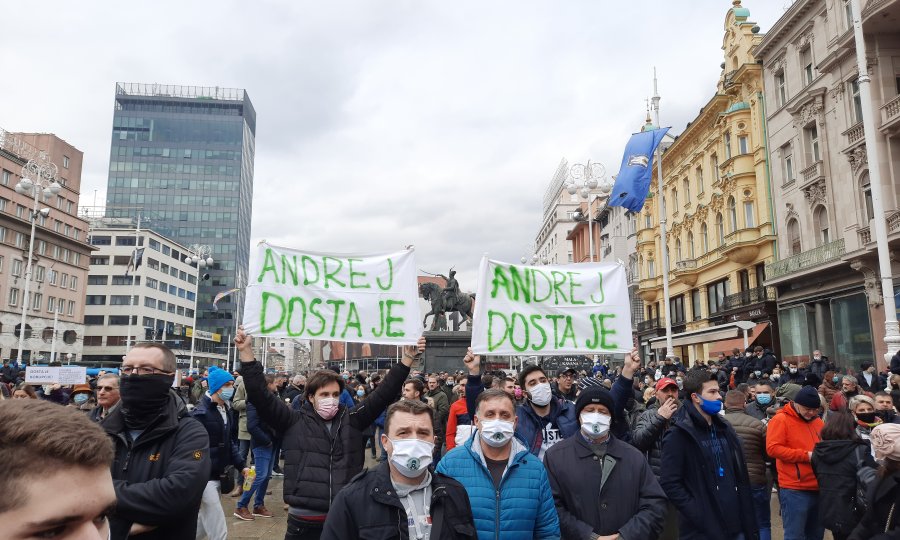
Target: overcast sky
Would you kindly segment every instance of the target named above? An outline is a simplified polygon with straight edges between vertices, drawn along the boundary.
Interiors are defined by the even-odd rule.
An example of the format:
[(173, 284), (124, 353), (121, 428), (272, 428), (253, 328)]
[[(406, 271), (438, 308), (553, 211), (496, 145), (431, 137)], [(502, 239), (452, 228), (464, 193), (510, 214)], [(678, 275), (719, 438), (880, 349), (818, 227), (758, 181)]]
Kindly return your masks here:
[[(246, 88), (258, 114), (252, 239), (287, 246), (337, 252), (383, 251), (415, 244), (419, 269), (442, 273), (455, 264), (464, 290), (475, 290), (474, 276), (482, 253), (513, 262), (526, 255), (541, 224), (541, 198), (561, 158), (573, 163), (600, 161), (615, 174), (628, 136), (642, 125), (655, 65), (659, 75), (662, 123), (678, 134), (711, 97), (720, 73), (724, 19), (731, 0), (664, 1), (660, 0), (468, 1), (380, 0), (376, 1), (159, 1), (15, 2), (5, 4), (0, 54), (4, 82), (0, 104), (0, 126), (10, 131), (54, 132), (86, 153), (80, 205), (105, 200), (115, 81)], [(753, 19), (766, 31), (784, 11), (785, 0), (745, 0)]]

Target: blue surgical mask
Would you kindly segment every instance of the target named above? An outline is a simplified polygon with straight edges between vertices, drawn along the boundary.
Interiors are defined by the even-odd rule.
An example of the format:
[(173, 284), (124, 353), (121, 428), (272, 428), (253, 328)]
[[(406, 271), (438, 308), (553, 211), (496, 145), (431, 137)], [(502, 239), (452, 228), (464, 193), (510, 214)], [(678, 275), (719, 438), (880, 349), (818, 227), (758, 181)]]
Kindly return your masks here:
[(756, 396), (756, 400), (759, 404), (763, 405), (767, 405), (770, 404), (772, 400), (772, 396), (769, 394), (759, 394)]
[(707, 400), (698, 395), (697, 396), (701, 401), (701, 405), (700, 407), (702, 411), (710, 415), (715, 415), (719, 413), (722, 409), (722, 402), (719, 400)]
[(840, 379), (840, 377), (833, 377), (832, 381), (836, 384), (839, 383)]
[(73, 397), (73, 399), (74, 403), (79, 405), (83, 404), (87, 402), (89, 398), (88, 394), (81, 393), (83, 394), (78, 394)]
[(235, 391), (233, 387), (229, 387), (231, 388), (223, 388), (220, 392), (220, 396), (223, 400), (228, 401), (230, 401), (233, 397)]
[(358, 397), (362, 397), (365, 395), (365, 391), (362, 389), (358, 389), (356, 392), (356, 393)]

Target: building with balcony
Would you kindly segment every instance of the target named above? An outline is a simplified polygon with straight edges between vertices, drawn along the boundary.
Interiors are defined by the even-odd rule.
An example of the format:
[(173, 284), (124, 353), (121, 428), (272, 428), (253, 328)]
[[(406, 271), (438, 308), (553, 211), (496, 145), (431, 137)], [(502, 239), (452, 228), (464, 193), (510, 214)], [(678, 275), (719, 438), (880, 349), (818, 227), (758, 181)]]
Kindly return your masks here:
[[(11, 133), (0, 128), (0, 358), (18, 358), (19, 332), (23, 302), (27, 307), (24, 345), (21, 359), (31, 362), (48, 362), (54, 350), (58, 361), (80, 361), (84, 334), (83, 322), (86, 279), (91, 250), (87, 240), (88, 223), (77, 215), (82, 170), (83, 152), (53, 134)], [(49, 216), (38, 215), (34, 238), (32, 282), (29, 286), (29, 298), (23, 298), (31, 231), (31, 214), (34, 202), (32, 196), (16, 193), (15, 187), (21, 179), (22, 168), (30, 159), (40, 160), (43, 156), (58, 167), (58, 182), (63, 187), (59, 194), (40, 199), (39, 209), (50, 208)]]
[[(781, 351), (785, 358), (805, 359), (817, 348), (842, 367), (858, 369), (860, 363), (884, 356), (884, 311), (872, 225), (874, 219), (886, 219), (891, 250), (900, 246), (900, 208), (898, 204), (900, 170), (900, 1), (870, 0), (861, 2), (873, 104), (862, 103), (859, 91), (855, 44), (848, 0), (796, 0), (752, 51), (764, 69), (766, 122), (778, 239), (777, 260), (766, 265), (766, 285), (777, 288)], [(883, 195), (885, 216), (874, 216), (866, 146), (863, 136), (862, 109), (871, 105), (877, 125), (882, 178), (878, 187)], [(900, 276), (900, 266), (894, 261), (892, 276)]]
[(762, 90), (762, 68), (751, 55), (751, 49), (761, 41), (758, 26), (749, 20), (749, 11), (737, 0), (725, 16), (723, 41), (724, 61), (715, 93), (688, 126), (662, 154), (663, 189), (670, 273), (663, 276), (657, 191), (659, 179), (654, 167), (651, 194), (637, 220), (636, 250), (638, 274), (638, 293), (643, 303), (644, 317), (638, 328), (639, 342), (647, 355), (666, 352), (663, 279), (669, 279), (669, 306), (675, 354), (686, 363), (715, 357), (717, 352), (743, 347), (743, 337), (736, 321), (757, 322), (748, 342), (777, 350), (778, 346), (774, 291), (764, 288), (765, 263), (774, 260), (775, 235), (768, 178)]

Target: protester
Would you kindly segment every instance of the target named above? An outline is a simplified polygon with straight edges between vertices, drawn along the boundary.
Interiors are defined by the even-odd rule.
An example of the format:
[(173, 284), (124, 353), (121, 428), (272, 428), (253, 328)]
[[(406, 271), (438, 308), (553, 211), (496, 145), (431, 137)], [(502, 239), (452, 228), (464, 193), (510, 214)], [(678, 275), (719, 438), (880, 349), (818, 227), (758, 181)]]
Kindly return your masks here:
[(554, 397), (574, 403), (577, 397), (577, 388), (574, 383), (577, 378), (577, 373), (575, 369), (571, 368), (560, 368), (556, 374), (556, 380), (551, 384)]
[(120, 371), (121, 406), (113, 408), (101, 424), (115, 444), (115, 458), (112, 465), (112, 474), (116, 495), (116, 512), (110, 519), (112, 540), (141, 536), (139, 540), (193, 540), (196, 534), (198, 513), (210, 471), (209, 438), (203, 426), (188, 415), (185, 405), (172, 388), (176, 366), (175, 354), (167, 347), (156, 343), (138, 343), (125, 355)]
[(300, 374), (292, 376), (289, 387), (288, 385), (283, 396), (291, 404), (295, 398), (304, 394), (306, 382), (306, 377)]
[(14, 384), (17, 379), (17, 371), (15, 367), (10, 365), (8, 359), (4, 359), (2, 363), (2, 368), (0, 368), (0, 383), (10, 384)]
[[(730, 390), (725, 397), (725, 412), (724, 419), (732, 426), (740, 441), (751, 487), (755, 514), (759, 531), (759, 540), (771, 540), (771, 511), (770, 507), (771, 491), (769, 487), (766, 473), (767, 469), (766, 460), (766, 427), (763, 422), (745, 412), (746, 397), (743, 393), (736, 390)], [(763, 385), (757, 385), (758, 390)], [(757, 393), (757, 398), (762, 394)]]
[(523, 538), (544, 539), (558, 539), (560, 535), (559, 523), (546, 470), (542, 464), (514, 435), (518, 420), (514, 400), (499, 388), (481, 391), (476, 402), (474, 420), (478, 431), (476, 436), (449, 452), (438, 465), (437, 472), (454, 478), (464, 486), (472, 506), (476, 530), (480, 539), (515, 540)]
[[(685, 377), (684, 388), (687, 397), (673, 418), (673, 424), (663, 440), (660, 482), (665, 493), (680, 513), (679, 530), (681, 539), (733, 540), (757, 538), (758, 528), (754, 513), (748, 510), (754, 508), (751, 487), (740, 441), (734, 430), (719, 414), (722, 408), (716, 378), (706, 371), (693, 371)], [(735, 508), (747, 510), (735, 512)]]
[(81, 411), (88, 413), (95, 407), (95, 401), (93, 397), (93, 392), (89, 384), (79, 384), (73, 386), (72, 391), (69, 397), (69, 406), (76, 408)]
[(423, 382), (417, 378), (410, 378), (404, 382), (401, 394), (402, 399), (413, 401), (423, 401), (424, 389), (425, 388)]
[(438, 463), (440, 459), (450, 405), (439, 379), (436, 375), (433, 374), (428, 377), (427, 382), (428, 389), (424, 396), (430, 398), (434, 413), (433, 424), (435, 435), (438, 441), (435, 447), (434, 464)]
[(873, 429), (871, 443), (877, 460), (883, 462), (878, 472), (876, 482), (867, 493), (867, 510), (857, 526), (849, 536), (849, 540), (863, 540), (897, 538), (900, 521), (900, 511), (897, 507), (900, 499), (900, 424), (882, 424)]
[(830, 404), (836, 393), (840, 392), (841, 377), (836, 371), (827, 371), (824, 376), (822, 382), (818, 388), (819, 393), (824, 397), (826, 404)]
[(240, 327), (235, 342), (240, 354), (243, 375), (249, 401), (254, 405), (262, 420), (283, 436), (283, 445), (286, 455), (286, 473), (284, 481), (284, 500), (290, 505), (286, 540), (317, 539), (321, 536), (322, 527), (334, 497), (363, 468), (364, 454), (360, 443), (361, 431), (373, 423), (400, 391), (417, 353), (424, 352), (425, 340), (421, 338), (416, 347), (404, 347), (402, 362), (395, 365), (375, 391), (361, 404), (350, 410), (338, 403), (345, 386), (343, 378), (333, 372), (320, 371), (307, 378), (306, 399), (299, 412), (288, 408), (267, 391), (262, 365), (254, 359), (250, 338)]
[(859, 376), (857, 379), (860, 392), (868, 394), (873, 394), (883, 388), (879, 380), (875, 365), (870, 361), (865, 361), (861, 363)]
[(890, 394), (884, 391), (879, 391), (874, 395), (875, 407), (875, 414), (884, 422), (894, 422), (897, 416), (897, 412), (894, 406), (892, 398)]
[(848, 405), (849, 410), (854, 416), (857, 422), (856, 430), (861, 439), (868, 441), (870, 438), (870, 434), (872, 429), (884, 421), (875, 414), (875, 403), (873, 399), (865, 395), (860, 394), (851, 398)]
[(212, 365), (208, 372), (208, 389), (190, 415), (203, 425), (209, 438), (210, 475), (202, 496), (197, 526), (197, 538), (207, 537), (211, 540), (224, 540), (227, 536), (227, 527), (224, 517), (224, 513), (219, 497), (221, 478), (229, 464), (246, 474), (244, 459), (239, 453), (237, 444), (232, 440), (232, 418), (228, 410), (230, 401), (234, 394), (234, 380), (231, 374)]
[(818, 509), (818, 484), (811, 465), (812, 451), (820, 439), (819, 434), (824, 424), (818, 416), (821, 406), (819, 395), (811, 386), (802, 388), (788, 405), (784, 406), (770, 421), (767, 427), (766, 449), (769, 456), (776, 460), (779, 488), (779, 497), (785, 533), (785, 538), (794, 538), (810, 540), (821, 540), (824, 532)]
[(744, 412), (748, 415), (764, 423), (768, 423), (768, 410), (773, 405), (775, 397), (775, 391), (772, 385), (769, 381), (764, 380), (757, 383), (755, 387), (755, 394), (752, 400), (744, 406)]
[[(374, 537), (422, 539), (429, 538), (435, 540), (476, 538), (476, 532), (468, 497), (464, 488), (459, 482), (443, 474), (430, 472), (435, 436), (432, 418), (433, 410), (420, 401), (402, 400), (388, 407), (385, 418), (385, 432), (381, 437), (390, 459), (372, 471), (365, 471), (352, 480), (336, 497), (324, 525), (322, 538), (330, 540), (361, 539)], [(406, 523), (406, 531), (397, 526)]]
[(110, 473), (113, 449), (109, 439), (99, 427), (78, 411), (37, 400), (0, 400), (0, 461), (5, 468), (0, 480), (0, 526), (3, 538), (9, 540), (29, 540), (37, 538), (76, 539), (107, 539), (110, 534), (109, 516), (116, 504), (116, 496)]
[[(257, 517), (270, 518), (274, 516), (265, 506), (265, 497), (274, 466), (274, 462), (277, 457), (275, 452), (279, 445), (279, 438), (276, 430), (261, 417), (254, 403), (247, 403), (247, 429), (251, 436), (251, 442), (255, 471), (255, 477), (250, 489), (243, 491), (237, 504), (233, 516), (245, 521), (252, 521)], [(277, 380), (275, 376), (268, 374), (264, 376), (268, 394), (273, 399), (277, 405), (287, 411), (289, 407), (281, 399), (278, 393)], [(252, 512), (249, 508), (250, 498), (255, 498)]]
[(660, 477), (661, 452), (663, 436), (670, 426), (670, 421), (680, 405), (678, 397), (678, 388), (675, 380), (668, 378), (662, 378), (655, 384), (656, 400), (639, 418), (632, 435), (632, 443), (635, 447), (646, 455), (652, 470), (656, 476)]
[(830, 403), (829, 409), (833, 411), (847, 408), (850, 399), (859, 394), (857, 379), (854, 376), (846, 375), (841, 378), (841, 388), (839, 392), (835, 393)]
[(23, 382), (18, 385), (13, 393), (12, 398), (15, 399), (39, 399), (33, 387), (28, 384)]
[(460, 397), (450, 407), (447, 425), (446, 441), (447, 451), (451, 450), (456, 447), (464, 443), (471, 435), (474, 430), (467, 407), (465, 392), (465, 383), (456, 385), (455, 391)]
[[(232, 415), (237, 416), (237, 434), (239, 454), (243, 459), (247, 460), (250, 453), (252, 443), (251, 436), (247, 428), (247, 398), (246, 387), (243, 382), (243, 377), (240, 376), (235, 379), (235, 392), (231, 402), (232, 408)], [(243, 482), (238, 481), (230, 495), (233, 498), (240, 497), (243, 492)]]
[(623, 538), (656, 538), (662, 530), (666, 507), (666, 497), (646, 459), (640, 452), (611, 435), (613, 398), (605, 388), (591, 386), (580, 393), (575, 404), (580, 426), (579, 435), (566, 439), (547, 451), (545, 462), (559, 518), (562, 533), (565, 538), (608, 538), (616, 534)]
[(115, 374), (105, 374), (98, 377), (96, 382), (97, 406), (90, 412), (90, 418), (98, 423), (107, 417), (110, 411), (120, 402), (119, 376)]

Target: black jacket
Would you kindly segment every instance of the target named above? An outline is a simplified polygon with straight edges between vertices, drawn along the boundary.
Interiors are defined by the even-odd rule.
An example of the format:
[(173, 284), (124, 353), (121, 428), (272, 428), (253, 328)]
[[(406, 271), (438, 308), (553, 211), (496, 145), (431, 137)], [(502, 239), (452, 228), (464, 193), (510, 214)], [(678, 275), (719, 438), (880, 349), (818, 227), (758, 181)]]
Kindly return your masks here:
[(632, 434), (631, 444), (645, 454), (654, 474), (658, 477), (660, 476), (661, 454), (663, 435), (668, 428), (670, 421), (658, 414), (659, 401), (643, 412), (638, 419)]
[(900, 375), (900, 350), (892, 358), (890, 364), (890, 373)]
[(864, 440), (823, 440), (815, 445), (812, 458), (812, 466), (819, 486), (819, 501), (818, 506), (819, 518), (827, 529), (845, 536), (851, 533), (862, 517), (864, 512), (856, 505), (857, 473), (863, 467), (869, 467), (869, 478), (874, 478), (877, 465), (872, 458), (869, 445)]
[(284, 477), (284, 501), (292, 506), (326, 514), (335, 496), (363, 469), (364, 459), (363, 430), (372, 424), (401, 391), (403, 382), (407, 379), (410, 369), (402, 363), (395, 365), (375, 391), (364, 401), (351, 410), (342, 405), (333, 419), (330, 430), (308, 400), (303, 402), (299, 411), (289, 408), (267, 389), (262, 366), (259, 362), (241, 364), (249, 402), (253, 404), (262, 421), (272, 427), (282, 438), (282, 450), (285, 456)]
[(240, 471), (245, 467), (244, 460), (240, 454), (239, 448), (231, 434), (234, 421), (230, 411), (226, 412), (229, 422), (224, 422), (216, 404), (214, 404), (209, 396), (203, 395), (190, 415), (200, 422), (206, 430), (209, 438), (210, 480), (218, 480), (227, 465), (232, 465)]
[(624, 539), (656, 538), (662, 530), (666, 513), (666, 497), (647, 461), (639, 451), (614, 437), (610, 437), (602, 464), (580, 433), (547, 449), (544, 464), (547, 470), (559, 519), (563, 539), (587, 539), (592, 534), (609, 535), (619, 532)]
[(301, 396), (305, 395), (305, 387), (301, 386), (299, 387), (291, 384), (288, 385), (283, 394), (283, 398), (289, 400), (292, 402), (297, 396)]
[(713, 428), (718, 439), (724, 439), (728, 446), (727, 462), (720, 462), (732, 475), (730, 479), (734, 483), (739, 508), (753, 509), (752, 493), (741, 444), (733, 428), (718, 415), (713, 415), (711, 427), (691, 402), (685, 401), (675, 415), (663, 441), (660, 483), (668, 498), (679, 511), (679, 531), (681, 540), (727, 540), (727, 531), (735, 520), (740, 520), (737, 524), (748, 540), (759, 539), (755, 513), (722, 507), (716, 486), (717, 462), (708, 444)]
[(258, 413), (256, 407), (251, 403), (247, 403), (247, 429), (251, 436), (251, 444), (252, 448), (269, 447), (280, 441), (274, 429), (264, 422), (263, 422)]
[[(867, 496), (869, 502), (867, 511), (860, 522), (849, 537), (849, 540), (883, 540), (900, 538), (900, 472), (896, 472), (890, 475), (878, 478), (877, 483), (869, 488)], [(894, 509), (891, 521), (888, 524), (888, 518), (893, 507)], [(885, 533), (886, 527), (889, 532)]]
[[(374, 540), (400, 539), (405, 540), (409, 538), (406, 512), (394, 489), (390, 476), (390, 468), (386, 462), (371, 471), (367, 469), (355, 477), (336, 497), (326, 520), (321, 538), (327, 540), (369, 539)], [(430, 513), (432, 517), (432, 540), (444, 540), (477, 538), (469, 500), (464, 487), (454, 479), (437, 473), (432, 473)], [(439, 528), (439, 536), (434, 535)]]
[(100, 424), (111, 437), (115, 446), (115, 456), (111, 470), (117, 501), (116, 509), (110, 520), (111, 538), (115, 540), (126, 539), (132, 523), (140, 523), (158, 528), (140, 535), (140, 540), (192, 540), (196, 537), (197, 517), (203, 491), (210, 477), (209, 440), (206, 430), (199, 422), (188, 415), (184, 403), (174, 392), (170, 390), (170, 401), (164, 413), (140, 435), (133, 445), (126, 428), (120, 407), (116, 407)]
[(5, 365), (0, 368), (0, 382), (9, 383), (15, 383), (18, 375), (17, 371), (10, 365)]
[(774, 368), (778, 363), (776, 356), (770, 350), (765, 350), (760, 358), (757, 359), (757, 367), (764, 373), (770, 374)]
[(860, 391), (873, 394), (884, 389), (881, 383), (878, 372), (870, 374), (872, 379), (870, 384), (866, 379), (862, 371), (856, 375), (856, 377)]

